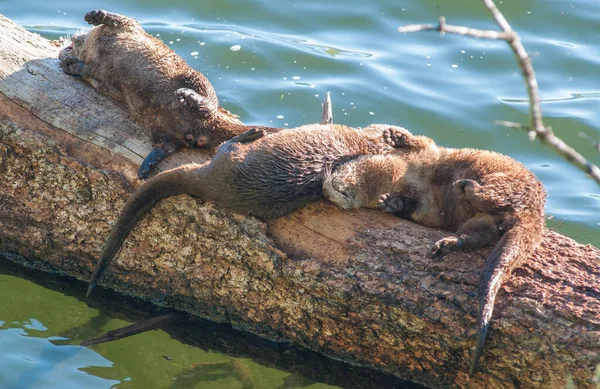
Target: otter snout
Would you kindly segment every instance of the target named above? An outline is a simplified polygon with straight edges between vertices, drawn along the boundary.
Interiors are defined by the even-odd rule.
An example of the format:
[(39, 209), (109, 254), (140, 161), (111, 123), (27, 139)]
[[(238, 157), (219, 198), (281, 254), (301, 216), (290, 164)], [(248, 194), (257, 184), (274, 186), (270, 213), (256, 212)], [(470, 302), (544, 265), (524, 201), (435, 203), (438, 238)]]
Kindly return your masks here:
[(87, 34), (76, 34), (71, 37), (69, 44), (64, 47), (59, 53), (59, 60), (63, 60), (68, 57), (74, 57), (83, 60), (80, 56), (85, 40)]

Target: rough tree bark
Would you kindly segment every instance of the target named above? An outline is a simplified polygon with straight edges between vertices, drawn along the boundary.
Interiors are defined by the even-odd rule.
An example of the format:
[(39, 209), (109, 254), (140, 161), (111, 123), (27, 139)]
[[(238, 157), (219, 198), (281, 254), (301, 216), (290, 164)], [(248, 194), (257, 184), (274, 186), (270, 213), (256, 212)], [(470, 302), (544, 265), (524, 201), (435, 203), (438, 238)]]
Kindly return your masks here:
[[(480, 372), (471, 377), (466, 374), (474, 345), (477, 279), (488, 250), (451, 254), (442, 261), (432, 260), (429, 247), (446, 233), (406, 222), (373, 210), (342, 211), (323, 201), (266, 224), (183, 195), (163, 201), (133, 232), (105, 278), (102, 285), (130, 294), (273, 339), (289, 340), (338, 359), (379, 369), (433, 387), (518, 387), (563, 388), (571, 381), (579, 388), (594, 387), (600, 355), (600, 251), (546, 229), (543, 244), (501, 289)], [(55, 45), (0, 16), (0, 253), (18, 263), (87, 280), (111, 226), (129, 193), (135, 188), (135, 168), (151, 146), (123, 110), (81, 82), (60, 72)], [(191, 159), (206, 159), (198, 153), (182, 153), (164, 162), (163, 169)]]

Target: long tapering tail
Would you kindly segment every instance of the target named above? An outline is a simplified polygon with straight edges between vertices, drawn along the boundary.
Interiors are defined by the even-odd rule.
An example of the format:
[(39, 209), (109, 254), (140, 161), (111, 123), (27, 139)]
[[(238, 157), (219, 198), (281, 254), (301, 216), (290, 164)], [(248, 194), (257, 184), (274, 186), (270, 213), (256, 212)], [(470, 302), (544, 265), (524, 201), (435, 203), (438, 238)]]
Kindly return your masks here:
[(541, 239), (541, 223), (523, 224), (518, 223), (507, 231), (497, 243), (488, 257), (482, 274), (479, 280), (479, 309), (477, 322), (478, 336), (475, 351), (470, 368), (470, 374), (474, 374), (478, 370), (479, 363), (490, 326), (490, 321), (493, 313), (495, 298), (505, 277), (522, 264), (536, 248)]
[(143, 185), (130, 197), (120, 213), (116, 222), (112, 229), (91, 277), (85, 298), (88, 298), (94, 288), (100, 280), (113, 257), (114, 257), (129, 234), (142, 217), (164, 198), (180, 194), (196, 194), (189, 185), (191, 176), (200, 168), (199, 165), (185, 165), (159, 174), (149, 180)]

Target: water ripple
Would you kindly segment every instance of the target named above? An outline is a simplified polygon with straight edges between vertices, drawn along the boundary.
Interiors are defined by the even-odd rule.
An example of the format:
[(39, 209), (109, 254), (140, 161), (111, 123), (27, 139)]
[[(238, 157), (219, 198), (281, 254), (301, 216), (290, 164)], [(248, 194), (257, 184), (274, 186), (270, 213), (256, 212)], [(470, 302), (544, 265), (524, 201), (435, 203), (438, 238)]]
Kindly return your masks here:
[(333, 57), (364, 58), (372, 57), (371, 53), (350, 50), (325, 44), (300, 37), (291, 35), (285, 35), (263, 31), (235, 25), (211, 24), (202, 25), (195, 23), (191, 23), (173, 26), (171, 25), (153, 22), (154, 23), (143, 24), (149, 26), (158, 27), (166, 25), (170, 28), (179, 28), (197, 33), (231, 33), (242, 36), (242, 39), (249, 38), (271, 43), (280, 44), (306, 52)]
[[(588, 92), (586, 93), (569, 93), (569, 97), (551, 98), (547, 98), (541, 99), (541, 102), (557, 102), (573, 100), (586, 99), (595, 99), (600, 98), (600, 92)], [(529, 99), (507, 98), (499, 98), (499, 101), (509, 103), (529, 103)]]

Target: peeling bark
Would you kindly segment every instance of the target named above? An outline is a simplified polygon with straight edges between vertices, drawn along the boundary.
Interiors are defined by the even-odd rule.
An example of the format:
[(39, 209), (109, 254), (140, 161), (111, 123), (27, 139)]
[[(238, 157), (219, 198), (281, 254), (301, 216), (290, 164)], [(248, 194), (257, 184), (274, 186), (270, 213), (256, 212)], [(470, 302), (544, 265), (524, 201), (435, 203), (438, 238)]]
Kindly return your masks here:
[[(430, 258), (430, 246), (446, 233), (416, 225), (373, 210), (342, 211), (323, 201), (266, 224), (182, 195), (164, 200), (135, 228), (102, 282), (104, 286), (149, 300), (276, 340), (288, 340), (334, 358), (379, 369), (399, 377), (435, 387), (504, 388), (564, 388), (570, 379), (578, 388), (595, 388), (594, 377), (600, 358), (600, 249), (579, 244), (553, 231), (545, 230), (543, 243), (526, 264), (513, 275), (500, 292), (480, 372), (471, 377), (466, 374), (474, 346), (477, 280), (488, 250), (449, 254), (442, 262)], [(136, 166), (152, 146), (123, 110), (81, 82), (61, 73), (57, 59), (57, 47), (0, 16), (0, 182), (0, 253), (18, 263), (87, 280), (117, 214), (134, 187)], [(160, 166), (165, 169), (193, 159), (202, 161), (207, 156), (192, 152), (175, 154)]]

